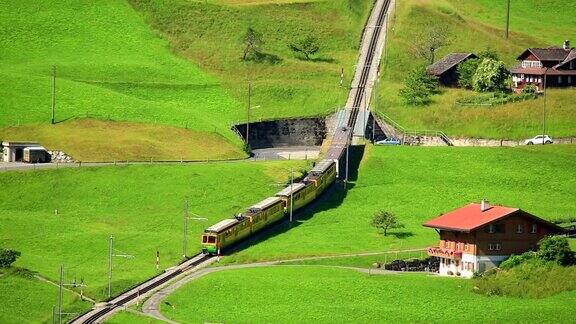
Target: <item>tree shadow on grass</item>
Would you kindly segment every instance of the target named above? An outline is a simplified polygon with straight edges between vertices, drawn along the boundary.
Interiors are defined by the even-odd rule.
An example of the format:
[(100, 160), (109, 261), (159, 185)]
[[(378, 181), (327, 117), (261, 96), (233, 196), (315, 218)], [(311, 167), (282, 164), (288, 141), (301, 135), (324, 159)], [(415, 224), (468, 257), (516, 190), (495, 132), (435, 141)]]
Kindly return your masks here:
[(283, 60), (282, 58), (274, 54), (262, 52), (257, 52), (252, 55), (245, 60), (257, 63), (265, 63), (269, 64), (274, 65), (281, 63)]
[(301, 61), (309, 62), (330, 63), (338, 63), (337, 59), (325, 57), (320, 57), (308, 58), (308, 59), (303, 55), (295, 55), (295, 58)]
[[(350, 146), (349, 159), (348, 182), (345, 190), (343, 179), (338, 179), (329, 187), (316, 199), (309, 204), (293, 214), (293, 222), (291, 223), (288, 217), (262, 230), (227, 250), (225, 254), (230, 255), (248, 248), (252, 246), (284, 233), (291, 229), (300, 225), (311, 218), (317, 213), (337, 208), (342, 204), (349, 190), (353, 189), (358, 176), (358, 170), (364, 151), (364, 146)], [(340, 160), (341, 165), (345, 165), (345, 153), (341, 162)], [(344, 172), (340, 171), (340, 177), (344, 178)]]
[(411, 232), (389, 232), (388, 235), (394, 236), (399, 239), (403, 239), (414, 236), (415, 235)]

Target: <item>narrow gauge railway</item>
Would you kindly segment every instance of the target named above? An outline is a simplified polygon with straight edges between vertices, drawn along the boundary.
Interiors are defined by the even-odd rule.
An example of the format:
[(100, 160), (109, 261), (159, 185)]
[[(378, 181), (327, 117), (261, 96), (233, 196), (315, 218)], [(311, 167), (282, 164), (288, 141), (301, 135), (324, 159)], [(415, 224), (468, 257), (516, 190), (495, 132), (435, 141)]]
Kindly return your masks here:
[(334, 182), (339, 173), (339, 161), (350, 142), (361, 104), (365, 94), (365, 90), (376, 54), (378, 41), (391, 0), (385, 0), (379, 13), (370, 39), (367, 53), (361, 69), (360, 77), (354, 91), (354, 98), (352, 107), (345, 109), (345, 119), (346, 125), (336, 129), (326, 158), (318, 163), (301, 182), (291, 184), (273, 197), (269, 197), (250, 207), (244, 212), (232, 218), (223, 220), (216, 224), (206, 229), (201, 238), (202, 252), (208, 254), (219, 254), (227, 248), (266, 227), (287, 217), (292, 212), (301, 208), (309, 203), (324, 192), (324, 190)]
[(294, 183), (276, 194), (248, 208), (245, 212), (230, 219), (226, 219), (206, 229), (201, 238), (202, 249), (203, 253), (197, 255), (173, 269), (151, 279), (111, 301), (107, 306), (101, 309), (95, 309), (74, 319), (72, 323), (97, 323), (120, 307), (126, 305), (140, 296), (160, 286), (211, 258), (211, 255), (216, 254), (256, 232), (287, 217), (291, 209), (295, 211), (303, 207), (322, 194), (335, 180), (340, 173), (340, 165), (339, 161), (350, 143), (356, 121), (376, 54), (378, 41), (391, 0), (384, 0), (371, 35), (367, 52), (357, 84), (351, 91), (354, 97), (352, 107), (346, 108), (344, 116), (345, 125), (337, 128), (334, 134), (325, 159), (319, 162), (315, 166), (301, 182)]

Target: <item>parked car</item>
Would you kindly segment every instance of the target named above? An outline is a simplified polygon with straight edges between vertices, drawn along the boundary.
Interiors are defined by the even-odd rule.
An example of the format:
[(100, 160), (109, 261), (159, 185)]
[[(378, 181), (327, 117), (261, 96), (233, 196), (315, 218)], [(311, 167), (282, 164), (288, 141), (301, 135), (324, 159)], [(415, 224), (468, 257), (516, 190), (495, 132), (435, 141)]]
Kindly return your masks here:
[(533, 138), (529, 139), (528, 138), (525, 142), (526, 145), (543, 144), (552, 144), (553, 142), (553, 140), (547, 135), (538, 135)]
[(401, 143), (401, 141), (395, 138), (386, 138), (386, 139), (378, 141), (375, 142), (376, 145), (400, 145)]

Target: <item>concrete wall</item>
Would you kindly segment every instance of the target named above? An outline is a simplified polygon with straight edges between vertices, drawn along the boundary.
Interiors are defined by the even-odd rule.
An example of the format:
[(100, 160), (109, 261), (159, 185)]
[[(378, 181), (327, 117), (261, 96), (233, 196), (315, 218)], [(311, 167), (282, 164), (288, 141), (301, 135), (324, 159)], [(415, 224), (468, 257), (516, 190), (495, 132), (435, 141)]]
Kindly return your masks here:
[[(276, 147), (295, 146), (320, 146), (327, 133), (326, 123), (324, 118), (304, 118), (300, 119), (288, 119), (250, 123), (249, 128), (249, 144), (252, 149)], [(243, 139), (246, 135), (246, 124), (235, 125)]]

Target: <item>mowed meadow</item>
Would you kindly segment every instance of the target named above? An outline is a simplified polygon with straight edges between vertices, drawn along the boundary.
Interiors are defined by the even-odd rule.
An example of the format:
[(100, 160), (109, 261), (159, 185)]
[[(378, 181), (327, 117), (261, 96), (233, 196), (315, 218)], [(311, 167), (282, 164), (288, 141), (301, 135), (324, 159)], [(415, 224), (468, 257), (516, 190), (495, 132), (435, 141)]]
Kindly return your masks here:
[[(114, 254), (131, 254), (134, 258), (114, 258), (113, 295), (117, 294), (155, 274), (156, 251), (160, 252), (160, 270), (173, 266), (183, 259), (183, 233), (185, 204), (188, 200), (190, 219), (187, 246), (189, 256), (200, 252), (200, 236), (204, 229), (224, 218), (230, 218), (280, 189), (288, 179), (291, 168), (307, 168), (304, 162), (288, 161), (277, 161), (265, 163), (252, 162), (206, 163), (183, 165), (144, 165), (100, 167), (0, 173), (0, 246), (20, 251), (22, 255), (14, 265), (34, 271), (52, 281), (57, 281), (60, 264), (64, 265), (67, 280), (84, 278), (86, 295), (98, 300), (107, 299), (108, 241), (110, 235), (114, 235)], [(33, 295), (28, 291), (13, 291), (21, 302), (31, 298), (30, 303), (38, 303), (36, 299), (45, 300), (42, 305), (56, 302), (57, 294)], [(13, 314), (18, 310), (11, 306), (5, 311)], [(1, 289), (0, 296), (8, 294), (9, 290)], [(47, 307), (44, 314), (50, 314), (51, 308)], [(11, 279), (1, 276), (0, 281)], [(29, 318), (33, 321), (40, 318)]]
[(426, 322), (459, 323), (463, 321), (476, 321), (480, 318), (487, 322), (509, 322), (512, 317), (516, 321), (527, 323), (571, 322), (572, 318), (572, 306), (576, 301), (576, 292), (572, 291), (541, 299), (526, 299), (503, 297), (486, 297), (473, 292), (473, 281), (419, 274), (396, 274), (370, 275), (347, 269), (309, 266), (273, 266), (271, 267), (232, 270), (217, 272), (194, 281), (167, 298), (167, 302), (162, 304), (161, 310), (168, 318), (182, 323), (215, 322), (254, 323), (297, 323), (402, 322)]
[[(473, 137), (507, 139), (525, 139), (541, 133), (544, 104), (544, 98), (495, 106), (459, 106), (455, 104), (456, 100), (474, 95), (472, 91), (454, 88), (442, 88), (440, 94), (434, 95), (430, 105), (421, 107), (407, 105), (399, 95), (407, 72), (419, 65), (428, 63), (413, 54), (413, 42), (433, 26), (446, 27), (448, 43), (436, 52), (436, 61), (452, 52), (472, 52), (477, 54), (489, 48), (495, 51), (510, 69), (517, 63), (516, 58), (528, 47), (562, 46), (563, 42), (576, 34), (576, 3), (559, 0), (511, 0), (511, 32), (508, 41), (504, 37), (506, 1), (477, 0), (473, 1), (443, 0), (408, 0), (399, 2), (389, 37), (387, 56), (383, 60), (383, 70), (379, 88), (377, 109), (408, 129), (417, 130), (442, 130), (451, 137)], [(549, 89), (546, 100), (547, 117), (546, 130), (553, 137), (576, 136), (576, 107), (573, 99), (576, 94), (576, 88)]]
[[(370, 252), (380, 252), (412, 248), (422, 248), (436, 244), (438, 237), (436, 231), (422, 226), (425, 221), (469, 203), (487, 199), (492, 203), (520, 208), (545, 219), (561, 218), (573, 214), (576, 209), (576, 179), (573, 172), (576, 168), (576, 146), (572, 145), (557, 146), (502, 148), (406, 147), (367, 147), (356, 178), (345, 193), (340, 185), (335, 186), (331, 196), (325, 198), (307, 214), (302, 216), (293, 226), (286, 225), (250, 247), (225, 258), (226, 263), (259, 261), (274, 259), (281, 260), (314, 255), (335, 255)], [(373, 214), (379, 210), (384, 210), (394, 213), (405, 228), (393, 230), (385, 237), (370, 225)], [(353, 265), (366, 261), (352, 260)]]

